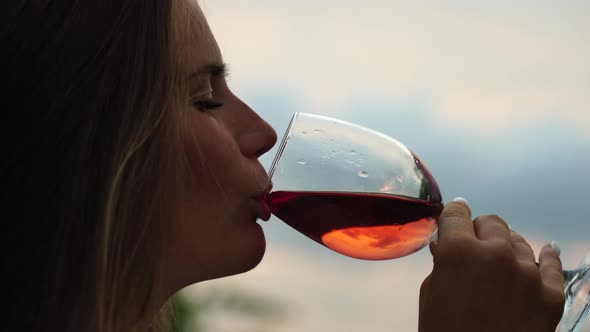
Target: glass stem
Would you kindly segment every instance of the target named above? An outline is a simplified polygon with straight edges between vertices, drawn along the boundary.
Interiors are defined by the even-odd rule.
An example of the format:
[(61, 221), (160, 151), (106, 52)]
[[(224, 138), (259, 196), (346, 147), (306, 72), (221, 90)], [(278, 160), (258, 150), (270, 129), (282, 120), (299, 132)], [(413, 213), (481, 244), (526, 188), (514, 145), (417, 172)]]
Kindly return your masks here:
[(580, 332), (590, 311), (590, 265), (586, 264), (574, 270), (564, 270), (565, 290), (565, 296), (566, 300), (564, 310), (564, 314), (557, 329), (557, 332)]

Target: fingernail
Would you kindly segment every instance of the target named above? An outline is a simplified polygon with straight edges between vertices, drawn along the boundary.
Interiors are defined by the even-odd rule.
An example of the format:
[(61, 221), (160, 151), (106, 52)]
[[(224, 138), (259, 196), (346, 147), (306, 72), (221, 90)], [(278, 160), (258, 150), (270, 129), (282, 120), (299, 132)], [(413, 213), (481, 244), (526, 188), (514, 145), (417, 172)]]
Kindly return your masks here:
[(435, 232), (432, 236), (430, 242), (434, 243), (436, 246), (438, 243), (438, 233), (436, 230)]
[(556, 252), (558, 256), (560, 256), (561, 250), (561, 249), (558, 242), (554, 240), (550, 242), (550, 246), (552, 250)]
[(461, 197), (457, 197), (452, 200), (454, 202), (456, 202), (461, 203), (466, 205), (469, 206), (469, 203), (465, 198)]

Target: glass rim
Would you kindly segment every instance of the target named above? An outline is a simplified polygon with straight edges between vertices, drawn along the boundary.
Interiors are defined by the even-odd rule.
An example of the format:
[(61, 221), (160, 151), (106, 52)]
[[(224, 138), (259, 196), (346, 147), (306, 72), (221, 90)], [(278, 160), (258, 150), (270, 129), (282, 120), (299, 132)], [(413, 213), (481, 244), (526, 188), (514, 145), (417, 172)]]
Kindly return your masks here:
[(269, 186), (272, 185), (272, 178), (275, 171), (278, 163), (283, 153), (289, 139), (295, 123), (300, 114), (306, 114), (308, 113), (295, 112), (292, 117), (287, 128), (279, 146), (277, 153), (276, 153), (270, 168), (268, 176), (268, 180)]

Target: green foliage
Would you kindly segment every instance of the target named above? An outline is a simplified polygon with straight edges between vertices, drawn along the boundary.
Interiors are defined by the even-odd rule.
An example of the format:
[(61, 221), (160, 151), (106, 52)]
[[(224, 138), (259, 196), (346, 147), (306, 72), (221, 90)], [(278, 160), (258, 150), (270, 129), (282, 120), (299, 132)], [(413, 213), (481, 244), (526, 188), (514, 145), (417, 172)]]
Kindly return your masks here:
[(204, 322), (207, 316), (214, 313), (219, 314), (229, 314), (242, 316), (249, 319), (254, 319), (262, 323), (279, 322), (286, 318), (286, 312), (284, 304), (274, 299), (269, 298), (259, 294), (250, 293), (240, 289), (220, 288), (214, 288), (205, 290), (193, 290), (177, 293), (172, 300), (173, 313), (175, 325), (174, 332), (209, 332), (206, 331)]

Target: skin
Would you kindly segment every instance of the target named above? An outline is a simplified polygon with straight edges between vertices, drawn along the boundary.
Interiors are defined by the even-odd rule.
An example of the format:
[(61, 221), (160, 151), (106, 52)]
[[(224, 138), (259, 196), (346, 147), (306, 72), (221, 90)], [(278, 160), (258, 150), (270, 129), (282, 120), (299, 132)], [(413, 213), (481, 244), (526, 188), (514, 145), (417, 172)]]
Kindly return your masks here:
[[(264, 255), (266, 244), (262, 229), (256, 220), (268, 218), (265, 205), (261, 205), (260, 197), (267, 187), (267, 173), (257, 159), (276, 143), (277, 135), (273, 128), (261, 118), (229, 89), (222, 71), (223, 61), (219, 48), (199, 7), (194, 3), (193, 21), (195, 33), (189, 46), (187, 77), (190, 82), (190, 98), (187, 102), (188, 119), (184, 126), (183, 145), (187, 163), (187, 172), (183, 187), (170, 192), (163, 219), (164, 252), (159, 266), (151, 302), (140, 323), (135, 327), (139, 330), (146, 327), (164, 304), (174, 293), (187, 286), (202, 281), (242, 273), (255, 267)], [(202, 102), (211, 100), (222, 105), (217, 107), (203, 107)]]
[(537, 268), (533, 251), (523, 237), (512, 231), (502, 219), (495, 215), (480, 216), (472, 222), (470, 208), (465, 203), (453, 202), (446, 206), (439, 220), (439, 243), (431, 247), (434, 263), (433, 271), (422, 284), (420, 298), (419, 332), (440, 331), (506, 331), (533, 332), (554, 331), (563, 313), (564, 297), (562, 266), (558, 254), (547, 245), (541, 251)]
[[(267, 174), (257, 159), (276, 143), (276, 132), (250, 108), (231, 92), (220, 70), (223, 62), (219, 48), (199, 7), (194, 3), (194, 24), (196, 32), (189, 47), (187, 77), (191, 77), (191, 97), (193, 101), (184, 136), (184, 148), (187, 158), (188, 174), (183, 189), (171, 193), (164, 222), (164, 254), (159, 271), (152, 301), (140, 327), (146, 324), (172, 294), (186, 286), (202, 281), (245, 272), (255, 267), (263, 257), (265, 249), (264, 233), (255, 220), (265, 216), (258, 199), (267, 184)], [(511, 231), (503, 220), (496, 216), (479, 216), (473, 223), (470, 210), (466, 204), (454, 202), (446, 206), (439, 220), (439, 243), (432, 248), (434, 263), (433, 271), (423, 283), (420, 294), (419, 332), (442, 331), (553, 331), (562, 314), (563, 306), (563, 278), (558, 254), (545, 246), (540, 256), (540, 268), (536, 266), (533, 251), (521, 236)], [(199, 101), (212, 99), (224, 105), (211, 109), (203, 106)]]
[(275, 144), (277, 137), (275, 131), (230, 90), (222, 73), (215, 72), (223, 63), (219, 48), (200, 9), (195, 6), (194, 21), (201, 33), (195, 35), (190, 46), (190, 67), (188, 73), (199, 73), (191, 78), (191, 99), (198, 101), (212, 99), (223, 105), (214, 109), (207, 109), (192, 105), (184, 138), (184, 148), (187, 158), (189, 171), (184, 190), (177, 194), (169, 209), (171, 218), (169, 237), (167, 241), (167, 276), (173, 288), (179, 289), (192, 283), (247, 271), (259, 264), (265, 250), (265, 240), (261, 227), (255, 222), (259, 215), (257, 198), (264, 190), (267, 183), (267, 173), (257, 159)]

